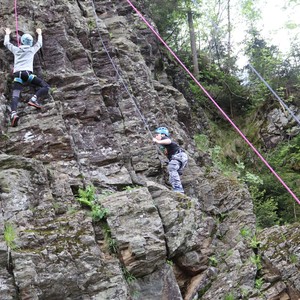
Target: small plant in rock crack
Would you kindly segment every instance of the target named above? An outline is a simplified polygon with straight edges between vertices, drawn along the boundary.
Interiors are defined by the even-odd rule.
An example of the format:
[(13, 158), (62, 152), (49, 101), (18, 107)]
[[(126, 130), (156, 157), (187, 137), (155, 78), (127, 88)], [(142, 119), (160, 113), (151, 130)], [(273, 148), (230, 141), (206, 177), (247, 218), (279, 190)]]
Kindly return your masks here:
[(77, 199), (82, 205), (87, 206), (91, 208), (95, 199), (95, 187), (91, 185), (90, 185), (85, 188), (87, 189), (83, 189), (79, 188), (78, 192), (79, 196)]
[(117, 240), (116, 242), (116, 240), (111, 238), (111, 240), (110, 238), (108, 242), (109, 246), (109, 251), (112, 253), (116, 254), (118, 250)]
[(124, 276), (126, 281), (128, 282), (126, 283), (130, 283), (136, 280), (136, 278), (129, 272), (125, 266), (121, 268), (123, 269), (122, 270), (123, 276)]
[(262, 265), (261, 258), (259, 255), (252, 255), (250, 258), (251, 262), (256, 266), (257, 270), (261, 270), (262, 269)]
[(17, 235), (14, 227), (11, 223), (7, 223), (5, 224), (4, 235), (4, 239), (8, 247), (13, 250), (17, 249), (18, 247), (15, 242), (15, 240), (17, 237)]
[(104, 228), (104, 238), (106, 242), (108, 245), (109, 252), (112, 254), (116, 254), (118, 251), (118, 247), (117, 242), (116, 240), (112, 238), (111, 231), (107, 223), (106, 225), (105, 223)]
[(88, 27), (91, 31), (92, 30), (96, 28), (96, 22), (93, 20), (89, 20), (88, 23)]
[(246, 239), (252, 238), (251, 237), (252, 233), (250, 229), (246, 228), (242, 228), (240, 231), (241, 236)]
[(106, 218), (108, 215), (108, 209), (105, 208), (100, 205), (93, 205), (91, 209), (92, 209), (92, 214), (91, 212), (92, 218), (95, 222), (96, 220), (96, 222)]
[(175, 263), (171, 260), (167, 260), (166, 263), (171, 266), (175, 265), (173, 264)]
[(224, 298), (224, 300), (235, 300), (235, 298), (233, 294), (231, 292), (230, 294), (226, 294)]
[(252, 249), (257, 249), (259, 248), (261, 243), (257, 238), (255, 234), (253, 235), (249, 228), (242, 228), (240, 231), (241, 236), (246, 240), (247, 240), (249, 244)]
[(293, 254), (291, 254), (289, 258), (290, 262), (293, 264), (297, 264), (298, 263), (298, 259), (297, 255)]
[(261, 243), (258, 239), (257, 241), (257, 238), (255, 234), (251, 239), (250, 242), (250, 246), (252, 249), (256, 249), (259, 248), (259, 247)]
[(216, 257), (215, 256), (211, 256), (210, 258), (209, 256), (209, 265), (215, 267), (218, 265), (218, 261)]
[(129, 186), (129, 185), (123, 188), (124, 191), (128, 191), (128, 192), (138, 188), (140, 188), (140, 186), (136, 185)]
[(132, 298), (135, 299), (139, 299), (140, 297), (140, 292), (138, 291), (133, 291), (132, 294)]
[(263, 278), (258, 278), (260, 279), (256, 279), (255, 282), (255, 287), (258, 291), (259, 290), (262, 288), (263, 284), (264, 283)]
[(85, 189), (79, 189), (78, 194), (79, 192), (79, 197), (76, 198), (79, 202), (81, 205), (89, 207), (91, 210), (92, 219), (96, 222), (106, 218), (107, 217), (109, 212), (108, 209), (104, 208), (100, 203), (97, 203), (95, 193), (95, 187), (91, 185), (90, 185)]

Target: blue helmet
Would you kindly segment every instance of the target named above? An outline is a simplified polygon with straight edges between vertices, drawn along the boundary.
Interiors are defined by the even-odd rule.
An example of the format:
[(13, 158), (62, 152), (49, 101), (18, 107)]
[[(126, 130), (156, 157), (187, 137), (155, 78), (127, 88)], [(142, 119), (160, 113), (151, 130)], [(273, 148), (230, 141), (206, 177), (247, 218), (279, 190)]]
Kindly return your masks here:
[(155, 132), (161, 134), (166, 134), (164, 135), (169, 136), (169, 130), (165, 127), (160, 127), (156, 129)]
[(33, 44), (33, 37), (29, 34), (23, 34), (21, 38), (21, 43), (24, 45), (32, 46)]

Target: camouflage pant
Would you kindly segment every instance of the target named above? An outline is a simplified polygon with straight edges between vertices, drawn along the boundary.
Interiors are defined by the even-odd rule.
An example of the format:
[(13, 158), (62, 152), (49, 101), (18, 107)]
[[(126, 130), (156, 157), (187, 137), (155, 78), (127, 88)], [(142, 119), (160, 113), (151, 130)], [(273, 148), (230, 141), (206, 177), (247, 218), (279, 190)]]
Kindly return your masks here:
[(173, 188), (173, 189), (178, 188), (182, 189), (182, 186), (179, 173), (180, 174), (181, 174), (183, 169), (184, 169), (187, 164), (188, 160), (188, 157), (186, 153), (185, 152), (181, 152), (172, 156), (171, 160), (169, 162), (168, 167), (169, 177), (169, 181)]

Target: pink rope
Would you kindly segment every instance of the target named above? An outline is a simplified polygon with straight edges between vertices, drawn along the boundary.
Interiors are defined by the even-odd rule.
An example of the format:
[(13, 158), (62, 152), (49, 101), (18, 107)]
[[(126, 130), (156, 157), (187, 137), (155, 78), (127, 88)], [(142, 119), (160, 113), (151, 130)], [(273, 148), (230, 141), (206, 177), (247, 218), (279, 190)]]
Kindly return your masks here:
[(219, 110), (223, 115), (235, 129), (245, 141), (252, 149), (273, 174), (285, 188), (296, 201), (300, 205), (300, 201), (297, 197), (293, 192), (281, 178), (273, 169), (269, 164), (263, 157), (259, 152), (251, 143), (241, 131), (216, 102), (194, 76), (181, 61), (171, 49), (167, 44), (153, 28), (149, 23), (144, 17), (131, 2), (130, 0), (126, 0), (134, 10), (145, 23), (157, 37), (170, 52), (173, 56), (183, 68), (190, 76), (201, 89)]
[(15, 16), (16, 30), (16, 35), (18, 47), (20, 46), (19, 38), (18, 29), (18, 21), (17, 6), (17, 0), (15, 0), (14, 3)]

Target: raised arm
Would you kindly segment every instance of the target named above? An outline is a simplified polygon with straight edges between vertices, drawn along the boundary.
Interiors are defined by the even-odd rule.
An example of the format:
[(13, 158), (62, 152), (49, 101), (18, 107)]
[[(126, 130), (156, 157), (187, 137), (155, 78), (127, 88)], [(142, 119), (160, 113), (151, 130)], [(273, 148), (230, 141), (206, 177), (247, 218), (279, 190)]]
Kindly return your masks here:
[(4, 45), (6, 47), (12, 52), (14, 53), (14, 52), (18, 50), (18, 47), (17, 47), (10, 43), (10, 35), (11, 31), (10, 28), (6, 28), (5, 30)]
[(37, 27), (36, 32), (38, 35), (38, 39), (35, 45), (34, 44), (35, 52), (36, 52), (41, 48), (43, 43), (42, 36), (42, 31), (39, 27), (38, 29)]

